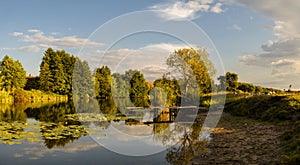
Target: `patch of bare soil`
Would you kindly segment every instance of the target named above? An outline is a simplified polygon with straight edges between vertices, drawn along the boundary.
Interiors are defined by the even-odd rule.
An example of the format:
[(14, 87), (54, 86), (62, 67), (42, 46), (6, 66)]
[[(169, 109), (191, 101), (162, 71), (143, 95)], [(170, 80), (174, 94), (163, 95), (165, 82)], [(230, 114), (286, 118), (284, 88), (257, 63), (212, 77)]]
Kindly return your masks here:
[(199, 155), (193, 158), (192, 163), (196, 165), (199, 164), (276, 164), (276, 160), (280, 158), (280, 154), (278, 152), (280, 148), (280, 141), (278, 137), (286, 130), (283, 126), (279, 126), (267, 124), (243, 117), (239, 117), (233, 116), (227, 113), (223, 113), (222, 117), (219, 122), (218, 126), (216, 127), (211, 135), (212, 139), (207, 145), (208, 151), (207, 153)]

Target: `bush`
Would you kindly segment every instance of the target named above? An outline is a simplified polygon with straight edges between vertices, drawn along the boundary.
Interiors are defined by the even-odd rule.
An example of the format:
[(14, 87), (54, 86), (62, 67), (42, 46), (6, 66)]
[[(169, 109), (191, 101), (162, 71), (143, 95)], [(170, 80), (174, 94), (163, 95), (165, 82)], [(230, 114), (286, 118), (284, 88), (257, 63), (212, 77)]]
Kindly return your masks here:
[(26, 102), (24, 101), (28, 100), (27, 92), (24, 90), (20, 88), (21, 89), (18, 89), (14, 90), (13, 94), (14, 100), (14, 102)]

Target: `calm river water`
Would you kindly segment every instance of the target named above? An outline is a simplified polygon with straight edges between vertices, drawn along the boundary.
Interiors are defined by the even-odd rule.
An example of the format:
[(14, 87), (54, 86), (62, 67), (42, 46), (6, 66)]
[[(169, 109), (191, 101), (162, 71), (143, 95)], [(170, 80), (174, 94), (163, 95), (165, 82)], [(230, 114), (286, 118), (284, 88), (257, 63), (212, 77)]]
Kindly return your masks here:
[(101, 100), (93, 103), (77, 104), (72, 102), (52, 103), (31, 103), (11, 105), (5, 104), (0, 105), (0, 165), (23, 164), (21, 165), (31, 164), (70, 164), (74, 165), (89, 164), (189, 164), (191, 159), (197, 154), (200, 154), (204, 150), (205, 140), (201, 140), (200, 134), (203, 122), (200, 120), (195, 120), (195, 114), (193, 110), (187, 108), (185, 116), (191, 122), (176, 122), (180, 112), (176, 109), (172, 108), (140, 108), (127, 106), (126, 103), (116, 104), (109, 100)]

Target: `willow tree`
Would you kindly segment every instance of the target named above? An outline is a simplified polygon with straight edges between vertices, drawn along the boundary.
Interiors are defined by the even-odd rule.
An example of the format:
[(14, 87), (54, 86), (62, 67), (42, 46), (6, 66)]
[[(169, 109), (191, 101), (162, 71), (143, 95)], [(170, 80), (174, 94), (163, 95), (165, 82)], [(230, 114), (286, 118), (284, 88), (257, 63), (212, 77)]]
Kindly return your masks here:
[(181, 87), (185, 89), (181, 90), (187, 92), (189, 89), (194, 88), (198, 88), (200, 93), (207, 93), (211, 92), (212, 82), (212, 77), (215, 75), (216, 71), (214, 67), (212, 62), (209, 60), (209, 56), (208, 52), (204, 49), (183, 48), (185, 49), (181, 49), (177, 50), (167, 58), (166, 62), (169, 67), (175, 69), (175, 72), (178, 72), (180, 76), (181, 83)]

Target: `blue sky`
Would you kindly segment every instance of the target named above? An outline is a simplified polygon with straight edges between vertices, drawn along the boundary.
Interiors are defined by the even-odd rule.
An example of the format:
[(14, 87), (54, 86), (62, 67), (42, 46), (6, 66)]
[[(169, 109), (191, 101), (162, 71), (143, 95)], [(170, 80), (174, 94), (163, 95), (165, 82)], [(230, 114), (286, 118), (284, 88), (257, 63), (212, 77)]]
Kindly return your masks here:
[[(56, 49), (64, 49), (69, 53), (82, 56), (88, 59), (92, 56), (99, 60), (100, 55), (95, 54), (90, 55), (94, 52), (103, 53), (107, 48), (114, 59), (124, 57), (123, 61), (115, 64), (122, 67), (135, 65), (139, 69), (138, 63), (144, 66), (144, 71), (163, 70), (163, 67), (153, 67), (152, 63), (163, 63), (163, 58), (159, 58), (159, 54), (167, 55), (174, 49), (184, 47), (183, 41), (167, 34), (153, 32), (137, 33), (128, 36), (115, 43), (113, 47), (109, 47), (112, 43), (112, 38), (119, 32), (127, 28), (131, 29), (133, 25), (124, 23), (124, 26), (115, 27), (105, 35), (100, 35), (101, 28), (112, 22), (111, 20), (121, 15), (137, 11), (150, 10), (160, 11), (164, 14), (153, 12), (155, 20), (146, 19), (142, 16), (135, 18), (136, 22), (150, 26), (152, 22), (169, 22), (175, 26), (179, 23), (189, 20), (203, 29), (216, 47), (224, 64), (225, 71), (238, 72), (240, 81), (244, 81), (264, 86), (285, 89), (291, 84), (294, 89), (300, 89), (300, 60), (299, 23), (298, 19), (300, 2), (279, 0), (277, 4), (270, 0), (255, 0), (251, 1), (243, 0), (200, 0), (178, 1), (171, 0), (159, 1), (149, 0), (145, 1), (135, 0), (85, 1), (63, 1), (59, 0), (45, 1), (34, 0), (20, 1), (0, 1), (0, 58), (7, 54), (22, 63), (28, 74), (38, 75), (40, 62), (44, 51), (49, 47)], [(134, 60), (137, 55), (143, 53), (143, 61), (148, 61), (147, 68), (143, 62)], [(193, 35), (190, 30), (177, 28), (187, 35)], [(85, 42), (85, 51), (79, 52)], [(198, 42), (188, 44), (199, 46)]]

